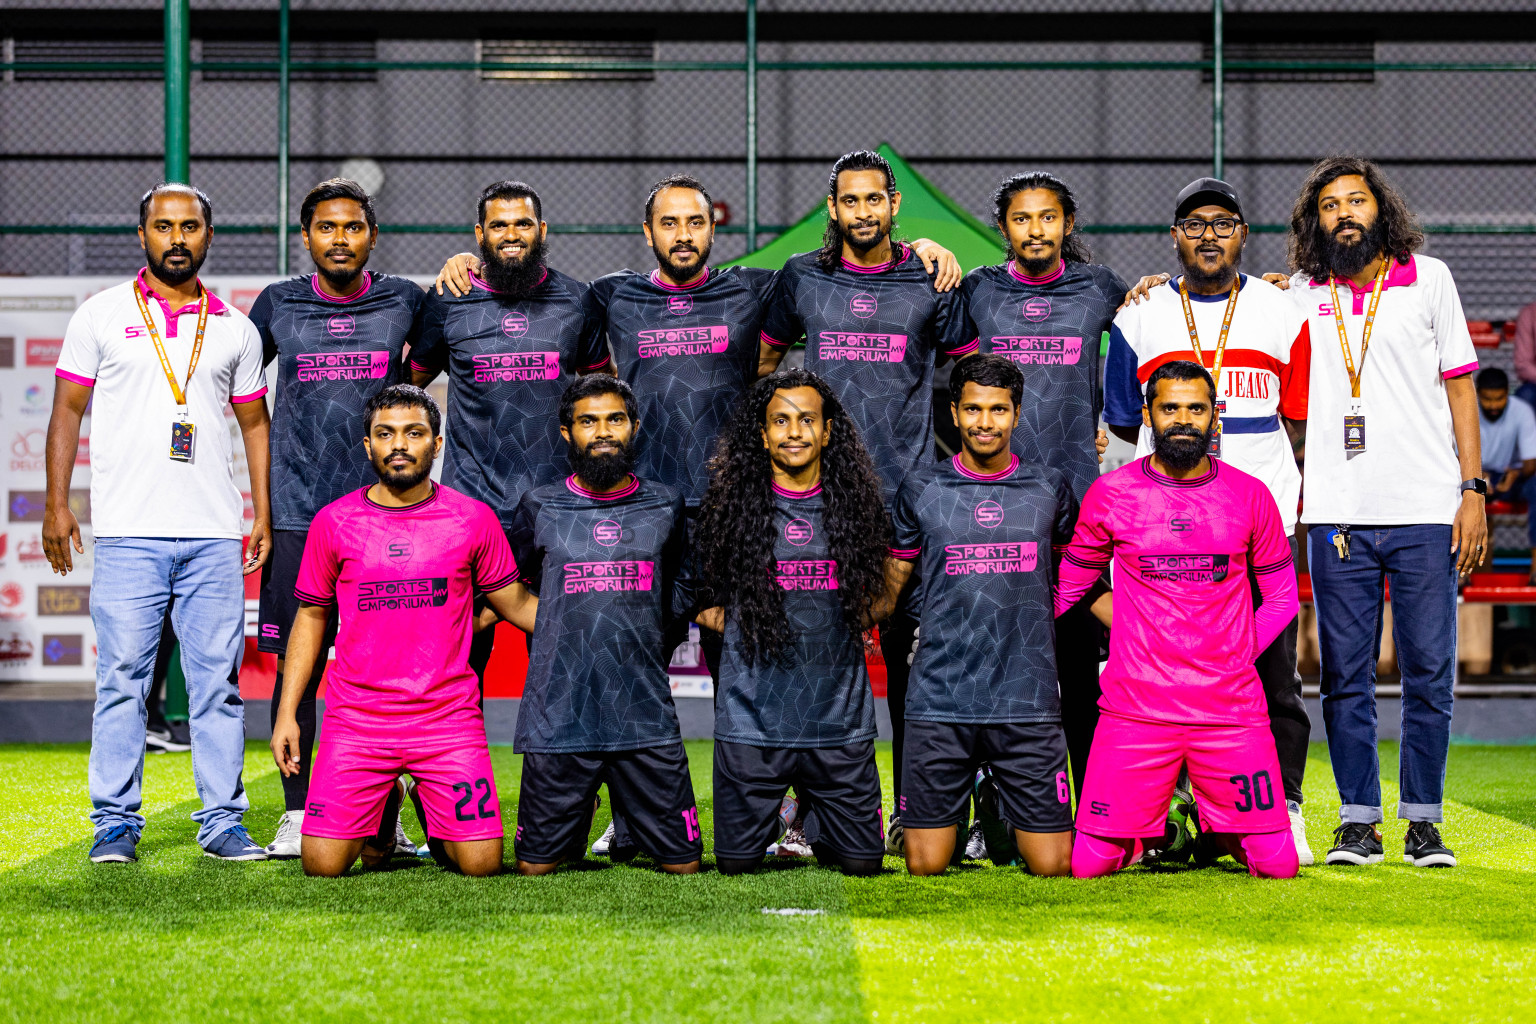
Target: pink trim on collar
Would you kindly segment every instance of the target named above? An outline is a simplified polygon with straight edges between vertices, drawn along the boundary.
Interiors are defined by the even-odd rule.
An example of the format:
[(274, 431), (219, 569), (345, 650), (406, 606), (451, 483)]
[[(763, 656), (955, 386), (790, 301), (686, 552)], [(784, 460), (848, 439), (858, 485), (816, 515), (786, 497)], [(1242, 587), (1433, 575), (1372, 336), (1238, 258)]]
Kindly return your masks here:
[(775, 494), (782, 497), (796, 500), (809, 498), (818, 495), (822, 492), (822, 486), (819, 481), (814, 487), (804, 491), (797, 491), (785, 488), (774, 481), (770, 483)]
[(961, 455), (957, 454), (950, 459), (957, 472), (970, 479), (985, 482), (993, 482), (1006, 478), (1016, 471), (1020, 463), (1019, 457), (1015, 454), (1011, 455), (1010, 463), (1007, 469), (993, 474), (981, 474), (970, 470), (963, 465)]
[(1064, 275), (1066, 262), (1064, 259), (1059, 259), (1057, 269), (1052, 273), (1040, 278), (1031, 277), (1023, 273), (1018, 268), (1015, 260), (1010, 258), (1007, 264), (1008, 273), (1017, 281), (1027, 285), (1038, 286), (1050, 283), (1059, 279)]
[[(167, 336), (174, 336), (174, 330), (170, 325), (174, 318), (190, 314), (196, 315), (198, 308), (198, 302), (189, 303), (173, 313), (170, 309), (168, 303), (156, 293), (147, 283), (147, 267), (139, 270), (137, 277), (137, 284), (145, 296), (159, 302), (167, 320)], [(203, 286), (199, 279), (199, 286), (208, 297), (210, 315), (223, 315), (228, 311), (228, 307), (215, 293)]]
[(632, 495), (638, 490), (639, 484), (638, 478), (632, 475), (628, 486), (617, 491), (606, 493), (599, 493), (588, 490), (577, 483), (574, 472), (566, 481), (568, 489), (580, 496), (595, 500), (606, 501), (612, 501)]
[[(476, 274), (472, 270), (469, 274), (471, 286), (497, 294), (505, 294), (496, 290)], [(548, 278), (549, 269), (546, 265), (539, 280), (533, 287), (535, 289), (541, 286)]]
[(652, 270), (649, 276), (652, 283), (661, 289), (671, 292), (687, 292), (702, 286), (709, 280), (710, 270), (706, 265), (702, 276), (692, 284), (674, 285), (663, 281), (658, 270)]
[(866, 267), (854, 264), (844, 258), (841, 261), (842, 268), (850, 272), (860, 274), (878, 274), (883, 273), (905, 262), (913, 254), (910, 246), (903, 242), (897, 244), (900, 255), (882, 264), (872, 267)]
[(367, 293), (371, 286), (371, 272), (365, 270), (362, 272), (363, 282), (359, 288), (345, 296), (337, 297), (324, 292), (318, 285), (318, 273), (311, 273), (311, 284), (314, 294), (326, 301), (336, 303), (349, 303), (359, 299)]
[(1185, 488), (1192, 488), (1202, 486), (1210, 482), (1216, 478), (1219, 464), (1219, 460), (1215, 458), (1210, 459), (1207, 473), (1191, 478), (1173, 478), (1155, 469), (1152, 464), (1152, 456), (1144, 456), (1140, 461), (1145, 475), (1154, 481), (1166, 486)]
[[(1411, 254), (1406, 264), (1398, 263), (1394, 257), (1382, 287), (1383, 292), (1391, 288), (1408, 286), (1416, 283), (1417, 278), (1416, 257)], [(1354, 315), (1364, 315), (1366, 302), (1374, 288), (1374, 281), (1361, 288), (1355, 285), (1352, 280), (1344, 280), (1351, 291), (1353, 301), (1352, 306)], [(1314, 279), (1311, 283), (1315, 286), (1326, 287), (1328, 283), (1327, 278), (1320, 280)]]
[(439, 486), (434, 483), (429, 496), (421, 501), (407, 506), (387, 506), (374, 501), (368, 494), (371, 485), (365, 486), (362, 490), (361, 495), (366, 505), (375, 510), (391, 514), (405, 514), (417, 511), (436, 501), (439, 496), (440, 490)]

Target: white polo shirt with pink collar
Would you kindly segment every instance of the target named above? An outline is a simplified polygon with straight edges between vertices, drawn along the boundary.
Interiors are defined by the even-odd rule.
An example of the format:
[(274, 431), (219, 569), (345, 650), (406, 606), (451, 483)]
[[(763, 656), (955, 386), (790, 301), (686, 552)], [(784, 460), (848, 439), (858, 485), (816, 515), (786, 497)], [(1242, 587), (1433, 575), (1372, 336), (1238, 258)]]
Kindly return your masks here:
[[(189, 385), (185, 378), (195, 339), (199, 307), (196, 301), (174, 311), (147, 286), (142, 269), (137, 279), (102, 291), (85, 301), (70, 319), (55, 373), (59, 377), (93, 389), (91, 412), (91, 506), (95, 536), (241, 539), (244, 502), (234, 478), (232, 436), (224, 418), (227, 405), (260, 400), (266, 393), (260, 334), (248, 318), (210, 292), (203, 348)], [(135, 298), (132, 290), (141, 289), (179, 384), (186, 389), (189, 417), (197, 428), (192, 461), (186, 463), (169, 458), (172, 422), (178, 418), (178, 407)]]
[(1351, 355), (1360, 374), (1365, 431), (1365, 452), (1344, 451), (1344, 420), (1351, 403), (1350, 383), (1339, 340), (1328, 283), (1313, 281), (1299, 274), (1292, 278), (1290, 293), (1307, 311), (1311, 369), (1302, 515), (1302, 523), (1369, 525), (1451, 524), (1459, 505), (1461, 481), (1445, 381), (1477, 370), (1477, 360), (1459, 295), (1446, 263), (1432, 257), (1414, 254), (1406, 264), (1395, 263), (1386, 277), (1365, 361), (1360, 363), (1361, 335), (1374, 281), (1361, 289), (1344, 280), (1337, 286)]

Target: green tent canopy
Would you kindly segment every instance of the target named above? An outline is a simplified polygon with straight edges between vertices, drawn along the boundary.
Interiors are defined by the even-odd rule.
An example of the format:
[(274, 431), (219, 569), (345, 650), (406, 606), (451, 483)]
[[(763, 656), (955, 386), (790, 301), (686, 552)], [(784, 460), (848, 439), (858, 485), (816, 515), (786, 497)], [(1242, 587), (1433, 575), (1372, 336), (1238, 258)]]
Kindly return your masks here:
[[(1003, 260), (1002, 244), (997, 232), (972, 215), (907, 164), (888, 144), (882, 143), (877, 150), (891, 164), (902, 199), (897, 221), (898, 235), (907, 239), (930, 238), (952, 251), (965, 271)], [(825, 202), (821, 201), (801, 220), (765, 246), (727, 264), (778, 269), (793, 255), (821, 248), (826, 222)]]

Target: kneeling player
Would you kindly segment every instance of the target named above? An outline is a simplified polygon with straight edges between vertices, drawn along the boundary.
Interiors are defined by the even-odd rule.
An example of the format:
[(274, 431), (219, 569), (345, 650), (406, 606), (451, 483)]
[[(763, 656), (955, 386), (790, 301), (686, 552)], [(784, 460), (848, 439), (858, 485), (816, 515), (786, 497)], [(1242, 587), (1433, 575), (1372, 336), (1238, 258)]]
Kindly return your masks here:
[(878, 872), (883, 854), (880, 783), (874, 756), (876, 725), (861, 636), (883, 598), (889, 530), (878, 477), (854, 425), (828, 386), (815, 373), (795, 370), (774, 373), (754, 384), (718, 444), (711, 483), (702, 506), (699, 543), (707, 608), (698, 621), (724, 633), (715, 729), (714, 798), (716, 864), (726, 874), (755, 870), (781, 828), (780, 803), (791, 785), (806, 809), (805, 832), (819, 861), (859, 875)]
[(560, 399), (559, 420), (574, 472), (567, 480), (528, 491), (515, 511), (510, 533), (524, 578), (542, 596), (514, 744), (523, 758), (515, 847), (517, 871), (528, 876), (549, 873), (565, 860), (585, 856), (599, 785), (607, 782), (616, 826), (608, 854), (616, 861), (644, 851), (672, 874), (697, 872), (703, 847), (693, 789), (667, 672), (670, 649), (665, 639), (668, 624), (691, 613), (691, 586), (678, 578), (688, 548), (684, 503), (679, 491), (632, 474), (636, 405), (627, 383), (598, 373), (572, 381)]
[[(1208, 455), (1215, 416), (1215, 388), (1209, 373), (1197, 363), (1178, 361), (1156, 368), (1147, 381), (1144, 414), (1153, 434), (1153, 453), (1098, 479), (1086, 494), (1075, 534), (1063, 557), (1055, 609), (1059, 615), (1087, 591), (1113, 559), (1115, 590), (1109, 661), (1102, 679), (1101, 714), (1088, 761), (1072, 858), (1073, 875), (1082, 878), (1104, 875), (1136, 862), (1146, 847), (1161, 844), (1167, 810), (1181, 767), (1187, 765), (1205, 833), (1258, 877), (1292, 878), (1299, 870), (1262, 685), (1253, 663), (1297, 612), (1297, 586), (1290, 551), (1274, 499), (1262, 482)], [(1262, 602), (1256, 613), (1247, 576), (1256, 575)]]
[(1021, 460), (1011, 452), (1011, 434), (1018, 421), (1024, 375), (1014, 363), (993, 354), (963, 359), (950, 376), (951, 411), (961, 435), (962, 451), (948, 462), (919, 466), (902, 484), (895, 507), (891, 571), (894, 585), (903, 585), (920, 557), (924, 587), (918, 646), (907, 696), (904, 784), (899, 807), (907, 868), (915, 876), (942, 873), (956, 851), (957, 829), (965, 825), (977, 764), (989, 761), (1007, 823), (1028, 870), (1037, 875), (1068, 875), (1072, 843), (1066, 743), (1061, 723), (1052, 610), (1052, 549), (1070, 540), (1079, 505), (1068, 481), (1059, 471)]
[[(367, 864), (382, 858), (364, 847), (386, 821), (385, 846), (392, 837), (394, 816), (384, 811), (400, 799), (397, 777), (408, 771), (434, 858), (469, 875), (488, 875), (501, 869), (503, 831), (475, 676), (468, 664), (474, 595), (481, 592), (500, 615), (527, 631), (532, 631), (538, 602), (517, 580), (517, 567), (495, 515), (488, 506), (429, 480), (431, 467), (442, 446), (440, 411), (431, 396), (409, 385), (395, 385), (374, 396), (364, 407), (365, 447), (379, 481), (323, 507), (311, 526), (295, 590), (301, 602), (285, 654), (290, 678), (307, 679), (319, 657), (332, 605), (338, 609), (340, 625), (329, 683), (324, 731), (316, 757), (302, 830), (301, 858), (306, 875), (338, 876), (363, 855)], [(296, 712), (304, 690), (285, 687), (270, 746), (284, 776), (298, 773), (301, 742)]]

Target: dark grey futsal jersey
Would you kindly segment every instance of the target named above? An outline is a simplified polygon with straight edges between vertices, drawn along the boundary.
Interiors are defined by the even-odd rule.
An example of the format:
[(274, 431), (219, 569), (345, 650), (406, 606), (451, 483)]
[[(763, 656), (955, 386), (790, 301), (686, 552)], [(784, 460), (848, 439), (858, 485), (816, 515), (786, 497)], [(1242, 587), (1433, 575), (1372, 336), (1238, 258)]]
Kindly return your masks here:
[(675, 489), (640, 479), (615, 494), (599, 496), (580, 488), (574, 478), (532, 490), (521, 499), (508, 532), (522, 579), (540, 598), (515, 737), (517, 752), (562, 753), (628, 750), (678, 742), (680, 733), (667, 670), (669, 652), (662, 637), (669, 622), (691, 610), (692, 586), (682, 576), (687, 547), (687, 526), (681, 498)]
[(781, 661), (747, 662), (742, 653), (739, 627), (728, 608), (716, 709), (715, 739), (773, 748), (828, 748), (876, 738), (873, 700), (864, 659), (862, 637), (847, 629), (842, 617), (836, 562), (832, 559), (823, 522), (824, 503), (820, 486), (805, 493), (782, 490), (774, 485), (774, 514), (776, 578), (785, 591), (783, 604), (792, 638)]
[(882, 481), (887, 502), (892, 500), (901, 481), (932, 449), (932, 387), (936, 353), (959, 355), (971, 351), (973, 335), (964, 335), (964, 318), (958, 290), (937, 293), (919, 258), (903, 243), (893, 261), (876, 268), (858, 267), (843, 260), (834, 271), (823, 270), (812, 253), (791, 257), (777, 278), (767, 312), (761, 340), (785, 348), (804, 335), (806, 342), (805, 367), (826, 379), (859, 430)]
[(921, 561), (923, 588), (919, 640), (907, 696), (906, 717), (910, 720), (973, 724), (1060, 722), (1060, 704), (1055, 653), (1052, 549), (1071, 540), (1079, 505), (1066, 476), (1054, 469), (1014, 459), (1009, 471), (989, 477), (971, 473), (956, 456), (947, 462), (921, 468), (904, 482), (894, 511), (893, 557)]
[(607, 352), (583, 342), (585, 284), (551, 269), (528, 297), (519, 301), (494, 291), (476, 276), (466, 296), (429, 294), (421, 344), (409, 355), (413, 369), (449, 371), (449, 408), (443, 483), (490, 505), (505, 526), (524, 492), (561, 479), (568, 471), (566, 445), (559, 434), (558, 409), (561, 394), (574, 375), (606, 364)]
[(406, 345), (418, 343), (426, 298), (421, 288), (407, 279), (364, 271), (362, 286), (347, 298), (333, 298), (320, 291), (314, 274), (268, 285), (252, 305), (250, 317), (263, 338), (264, 364), (278, 360), (271, 438), (271, 504), (274, 530), (307, 530), (319, 509), (376, 479), (361, 443), (364, 433), (361, 411), (369, 398), (383, 388), (404, 380), (403, 355)]
[(709, 270), (704, 280), (685, 289), (665, 284), (655, 271), (645, 275), (627, 269), (595, 280), (589, 290), (589, 324), (607, 335), (592, 347), (610, 346), (618, 375), (633, 387), (638, 405), (640, 423), (636, 472), (642, 477), (678, 488), (690, 506), (698, 506), (709, 484), (707, 465), (717, 437), (743, 394), (755, 379), (764, 306), (774, 271), (756, 268), (734, 267)]
[(1005, 264), (978, 268), (967, 275), (961, 287), (967, 318), (965, 338), (979, 340), (978, 352), (1001, 355), (1017, 363), (1025, 376), (1020, 421), (1013, 434), (1012, 449), (1024, 461), (1058, 468), (1066, 474), (1079, 501), (1099, 474), (1095, 437), (1102, 406), (1101, 341), (1128, 289), (1122, 279), (1104, 266), (1063, 261), (1055, 274), (1042, 279), (1026, 278), (1011, 260)]

